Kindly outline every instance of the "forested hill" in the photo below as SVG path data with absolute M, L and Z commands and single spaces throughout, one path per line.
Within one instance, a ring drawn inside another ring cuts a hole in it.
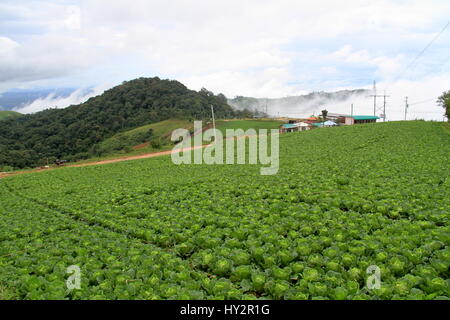
M 210 106 L 213 105 L 217 118 L 227 118 L 239 116 L 227 103 L 227 98 L 223 94 L 215 95 L 203 88 L 200 92 L 190 90 L 178 81 L 164 80 L 156 78 L 141 78 L 125 82 L 120 85 L 106 91 L 101 95 L 92 98 L 82 104 L 70 106 L 64 109 L 48 109 L 34 114 L 26 115 L 16 119 L 7 119 L 2 121 L 0 125 L 0 167 L 9 166 L 20 168 L 40 165 L 45 163 L 46 159 L 63 158 L 77 159 L 85 158 L 94 154 L 96 144 L 119 132 L 147 124 L 171 118 L 194 119 L 205 119 L 211 116 Z

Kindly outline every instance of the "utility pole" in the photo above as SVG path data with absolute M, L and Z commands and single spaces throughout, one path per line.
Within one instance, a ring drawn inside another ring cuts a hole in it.
M 406 95 L 405 100 L 405 117 L 404 119 L 406 122 L 407 118 L 407 111 L 409 106 L 408 103 L 408 98 Z
M 390 97 L 387 95 L 386 96 L 386 91 L 384 91 L 383 100 L 383 122 L 387 121 L 386 120 L 386 97 Z
M 373 97 L 374 99 L 373 115 L 376 116 L 377 107 L 376 103 L 377 97 L 384 97 L 381 95 L 377 95 L 376 85 L 376 81 L 374 80 L 373 86 L 373 90 L 374 94 L 373 95 L 369 95 L 369 97 Z
M 268 110 L 268 104 L 267 100 L 268 100 L 266 97 L 266 104 L 265 109 L 266 117 L 268 117 L 268 112 L 267 114 Z
M 373 88 L 374 94 L 373 93 L 374 101 L 374 116 L 376 116 L 376 100 L 377 96 L 376 85 L 376 81 L 374 80 Z
M 213 105 L 211 105 L 212 118 L 213 122 L 214 138 L 214 142 L 217 143 L 216 129 L 215 124 L 215 119 L 214 114 Z

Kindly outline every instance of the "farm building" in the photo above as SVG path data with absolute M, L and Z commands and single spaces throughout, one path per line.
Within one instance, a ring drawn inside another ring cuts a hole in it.
M 337 125 L 337 123 L 333 121 L 329 120 L 326 121 L 322 124 L 326 127 L 338 126 Z
M 295 123 L 298 125 L 299 131 L 303 131 L 311 129 L 311 125 L 305 122 L 297 122 L 299 123 Z
M 307 123 L 303 122 L 299 122 L 295 123 L 290 123 L 282 124 L 280 127 L 280 133 L 293 132 L 299 131 L 303 131 L 311 129 L 311 125 Z
M 305 122 L 311 124 L 316 122 L 320 119 L 318 117 L 313 116 L 311 117 L 307 118 L 306 117 Z
M 353 115 L 334 113 L 328 113 L 327 115 L 327 119 L 335 122 L 347 125 L 376 122 L 376 120 L 380 118 L 376 116 L 358 115 Z
M 328 120 L 324 122 L 318 122 L 311 124 L 315 127 L 330 127 L 337 126 L 337 124 L 335 122 Z
M 337 122 L 344 117 L 348 116 L 345 114 L 333 113 L 329 112 L 327 115 L 327 120 L 331 120 L 332 121 Z
M 343 123 L 346 125 L 360 124 L 367 123 L 374 123 L 380 117 L 376 116 L 365 116 L 362 115 L 358 116 L 343 116 Z

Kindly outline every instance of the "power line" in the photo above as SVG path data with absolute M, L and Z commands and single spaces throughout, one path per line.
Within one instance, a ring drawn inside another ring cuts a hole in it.
M 383 121 L 386 121 L 386 98 L 390 96 L 386 95 L 386 90 L 385 90 L 383 95 L 377 95 L 376 82 L 377 81 L 374 81 L 373 86 L 373 90 L 374 94 L 372 95 L 367 96 L 369 97 L 373 97 L 374 99 L 373 111 L 373 115 L 376 116 L 377 111 L 382 112 L 382 115 Z M 383 106 L 381 107 L 377 107 L 377 102 L 376 98 L 379 97 L 383 97 Z
M 214 138 L 214 143 L 217 143 L 216 129 L 215 125 L 215 121 L 214 112 L 213 105 L 211 105 L 212 120 L 213 122 Z
M 387 121 L 386 120 L 386 97 L 390 97 L 387 95 L 386 96 L 386 91 L 384 91 L 383 100 L 383 122 Z
M 431 111 L 409 111 L 412 113 L 418 113 L 433 114 L 442 114 L 442 112 L 438 111 L 433 112 Z
M 418 54 L 407 66 L 407 67 L 402 70 L 394 79 L 391 83 L 395 83 L 407 70 L 408 69 L 418 60 L 433 43 L 441 36 L 448 27 L 450 24 L 450 20 L 439 33 L 422 49 Z M 387 91 L 387 86 L 386 89 Z
M 405 107 L 404 120 L 407 120 L 407 111 L 409 106 L 408 105 L 408 98 L 406 95 L 405 100 Z
M 410 106 L 424 103 L 436 100 L 436 98 L 431 98 L 433 99 L 429 99 L 417 102 L 411 103 L 408 105 Z
M 369 97 L 373 97 L 374 99 L 373 113 L 375 113 L 372 115 L 376 116 L 377 107 L 376 102 L 376 98 L 379 97 L 383 97 L 383 95 L 377 95 L 376 82 L 375 80 L 373 83 L 373 90 L 374 94 L 373 95 L 369 95 Z
M 395 79 L 393 82 L 397 81 L 404 73 L 404 72 L 412 66 L 425 52 L 442 34 L 447 28 L 450 24 L 450 20 L 441 31 L 424 47 L 419 53 L 408 65 Z

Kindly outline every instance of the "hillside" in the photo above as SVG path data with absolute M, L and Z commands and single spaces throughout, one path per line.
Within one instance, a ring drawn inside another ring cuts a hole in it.
M 98 155 L 110 154 L 111 153 L 123 150 L 131 151 L 133 149 L 140 149 L 145 148 L 147 152 L 152 150 L 152 148 L 156 150 L 163 146 L 172 144 L 170 137 L 173 130 L 180 128 L 184 128 L 190 130 L 193 126 L 193 122 L 187 120 L 170 119 L 144 126 L 143 126 L 127 131 L 119 133 L 99 143 L 96 148 Z
M 67 168 L 6 178 L 1 181 L 2 204 L 0 208 L 0 285 L 10 298 L 23 299 L 344 299 L 449 299 L 449 256 L 448 243 L 450 184 L 448 169 L 449 136 L 440 122 L 410 121 L 381 123 L 321 129 L 280 135 L 280 169 L 277 175 L 260 176 L 260 165 L 173 165 L 170 156 L 79 168 Z M 84 278 L 80 290 L 67 291 L 65 285 L 68 265 L 78 265 Z M 367 289 L 368 266 L 380 268 L 382 285 L 380 289 Z
M 285 122 L 276 120 L 263 120 L 257 119 L 259 120 L 225 120 L 217 121 L 216 124 L 217 129 L 221 130 L 225 136 L 227 129 L 241 129 L 245 130 L 252 129 L 258 130 L 263 129 L 268 129 L 269 132 L 271 128 L 272 129 L 279 129 L 279 126 Z
M 187 119 L 201 119 L 210 118 L 210 106 L 214 105 L 216 118 L 228 118 L 241 115 L 227 104 L 225 96 L 220 94 L 216 96 L 204 88 L 199 92 L 187 89 L 181 82 L 166 80 L 161 80 L 157 78 L 141 78 L 123 83 L 79 105 L 70 106 L 64 109 L 50 109 L 33 114 L 25 115 L 17 119 L 6 119 L 0 128 L 0 165 L 6 165 L 18 168 L 41 165 L 45 163 L 47 158 L 51 161 L 56 158 L 61 158 L 72 160 L 88 158 L 97 153 L 94 146 L 117 133 L 126 131 L 134 128 L 172 118 Z
M 17 118 L 21 116 L 22 116 L 22 114 L 18 112 L 12 111 L 0 111 L 0 121 L 3 120 L 10 118 Z

